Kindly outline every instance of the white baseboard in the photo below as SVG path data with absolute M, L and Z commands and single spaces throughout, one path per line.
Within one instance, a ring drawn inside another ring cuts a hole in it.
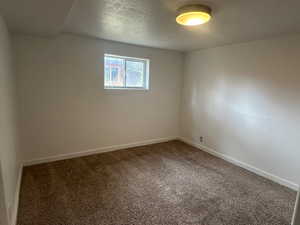
M 285 179 L 269 173 L 260 169 L 238 160 L 232 157 L 216 151 L 210 148 L 199 143 L 195 142 L 183 137 L 168 137 L 164 138 L 154 139 L 137 142 L 119 145 L 116 145 L 87 150 L 73 153 L 64 154 L 42 158 L 35 159 L 28 161 L 26 161 L 22 164 L 25 166 L 33 165 L 50 162 L 66 159 L 69 159 L 84 156 L 113 151 L 134 147 L 141 146 L 169 141 L 178 139 L 186 143 L 204 151 L 215 156 L 252 172 L 263 177 L 290 188 L 297 191 L 299 190 L 299 185 Z M 21 183 L 21 178 L 19 178 L 19 179 Z
M 263 177 L 285 186 L 297 191 L 299 190 L 299 185 L 287 180 L 277 176 L 269 173 L 260 169 L 243 162 L 240 161 L 222 153 L 216 151 L 208 147 L 195 142 L 183 137 L 181 137 L 178 139 L 186 143 L 206 152 L 217 157 L 229 162 L 233 164 L 243 168 L 256 174 Z
M 298 191 L 298 192 L 295 205 L 294 209 L 294 213 L 292 219 L 292 225 L 297 225 L 297 222 L 299 225 L 300 218 L 299 220 L 300 214 L 299 206 L 300 202 L 300 191 Z
M 141 146 L 153 144 L 165 142 L 178 139 L 177 137 L 166 137 L 168 138 L 163 138 L 147 140 L 143 141 L 130 143 L 126 144 L 116 145 L 87 150 L 73 153 L 62 154 L 54 156 L 47 157 L 35 159 L 28 161 L 24 161 L 22 165 L 27 166 L 34 165 L 44 163 L 56 161 L 65 159 L 69 159 L 78 157 L 91 155 L 101 153 L 119 150 L 129 148 Z
M 11 225 L 15 225 L 17 224 L 17 220 L 19 204 L 19 199 L 21 187 L 22 178 L 23 170 L 23 164 L 21 163 L 19 170 L 17 184 L 15 194 L 15 198 L 14 200 L 12 212 Z

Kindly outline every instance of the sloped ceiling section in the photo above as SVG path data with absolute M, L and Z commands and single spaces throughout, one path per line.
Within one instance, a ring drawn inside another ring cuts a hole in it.
M 60 32 L 68 32 L 98 38 L 146 46 L 185 51 L 214 47 L 229 44 L 275 37 L 280 35 L 300 32 L 300 0 L 176 0 L 0 0 L 0 9 L 8 23 L 10 31 L 43 35 L 54 35 Z M 201 3 L 210 6 L 213 10 L 213 18 L 209 23 L 194 27 L 187 27 L 179 25 L 175 22 L 176 11 L 179 7 L 191 3 Z
M 62 31 L 65 21 L 72 7 L 74 0 L 0 0 L 0 12 L 4 17 L 8 25 L 10 31 L 14 32 L 30 34 L 35 34 L 43 36 L 49 36 L 55 35 Z

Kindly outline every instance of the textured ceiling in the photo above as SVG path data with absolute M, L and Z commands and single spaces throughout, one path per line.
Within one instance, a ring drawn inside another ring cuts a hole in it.
M 14 30 L 28 33 L 51 34 L 61 32 L 68 32 L 86 35 L 99 38 L 140 45 L 185 51 L 218 46 L 235 43 L 267 38 L 284 34 L 300 32 L 300 0 L 203 0 L 198 1 L 180 0 L 60 0 L 1 0 L 0 9 L 8 19 L 9 26 Z M 184 4 L 196 2 L 203 3 L 213 7 L 213 18 L 209 23 L 195 27 L 184 27 L 175 23 L 176 9 Z

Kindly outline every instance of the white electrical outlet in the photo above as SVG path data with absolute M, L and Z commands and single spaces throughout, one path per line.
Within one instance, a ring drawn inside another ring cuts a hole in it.
M 200 135 L 199 140 L 202 144 L 204 140 L 204 139 L 202 135 L 201 137 Z

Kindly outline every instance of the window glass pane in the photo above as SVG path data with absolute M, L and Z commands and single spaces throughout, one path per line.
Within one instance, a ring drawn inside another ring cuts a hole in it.
M 104 82 L 106 87 L 124 87 L 125 85 L 125 70 L 124 72 L 125 65 L 124 67 L 125 60 L 123 59 L 112 57 L 105 56 L 105 80 Z
M 126 60 L 126 87 L 144 87 L 144 67 L 145 62 L 141 61 L 136 61 Z

